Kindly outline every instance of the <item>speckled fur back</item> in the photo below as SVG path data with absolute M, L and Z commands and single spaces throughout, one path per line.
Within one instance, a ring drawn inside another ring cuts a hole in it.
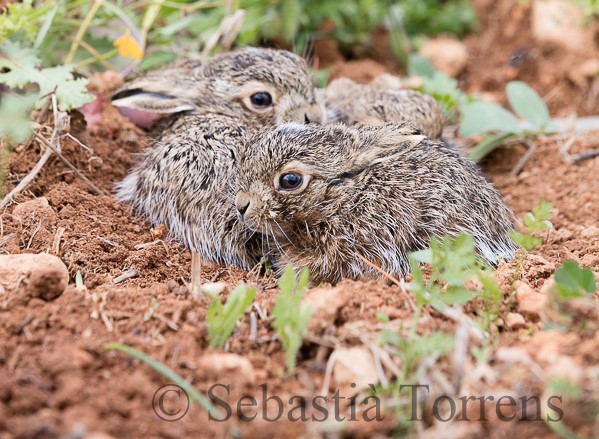
M 332 81 L 320 94 L 320 98 L 323 102 L 327 112 L 327 120 L 331 123 L 341 122 L 349 125 L 362 124 L 367 125 L 389 123 L 409 123 L 424 134 L 432 138 L 438 138 L 441 134 L 445 120 L 442 112 L 436 101 L 431 97 L 415 91 L 400 88 L 397 80 L 389 75 L 382 75 L 369 85 L 358 84 L 347 78 L 342 78 Z
M 385 125 L 370 127 L 348 127 L 343 125 L 307 126 L 286 124 L 253 138 L 240 156 L 240 175 L 236 204 L 247 226 L 261 233 L 271 232 L 270 239 L 277 241 L 281 254 L 277 263 L 279 269 L 289 262 L 299 267 L 309 267 L 313 280 L 336 282 L 343 278 L 353 279 L 375 277 L 380 275 L 358 258 L 357 253 L 392 275 L 402 276 L 410 272 L 406 253 L 425 248 L 432 237 L 468 233 L 474 237 L 478 252 L 488 262 L 494 264 L 500 257 L 510 259 L 517 248 L 508 235 L 512 227 L 512 216 L 496 189 L 483 176 L 476 164 L 451 149 L 441 147 L 407 125 Z M 282 189 L 282 177 L 288 174 L 301 175 L 302 186 L 293 190 Z

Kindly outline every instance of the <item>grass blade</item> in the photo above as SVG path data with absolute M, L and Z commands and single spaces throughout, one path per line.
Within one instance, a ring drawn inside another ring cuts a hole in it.
M 467 156 L 472 160 L 478 162 L 494 150 L 503 144 L 506 140 L 516 135 L 510 133 L 503 133 L 487 137 L 472 150 Z

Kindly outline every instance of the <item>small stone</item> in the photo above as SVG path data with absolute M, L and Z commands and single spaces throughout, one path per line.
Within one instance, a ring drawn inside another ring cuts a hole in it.
M 570 240 L 573 236 L 573 232 L 567 229 L 562 228 L 558 229 L 551 229 L 548 234 L 547 243 L 561 243 Z
M 311 306 L 312 313 L 308 327 L 309 331 L 320 332 L 329 327 L 333 326 L 340 309 L 346 301 L 344 290 L 339 286 L 334 288 L 317 288 L 309 290 L 302 300 L 303 303 Z
M 167 236 L 168 232 L 167 226 L 164 224 L 160 224 L 155 227 L 150 229 L 150 233 L 151 233 L 153 239 L 157 240 L 158 239 L 163 239 Z
M 549 47 L 560 47 L 570 51 L 579 52 L 586 50 L 594 45 L 592 27 L 586 25 L 584 12 L 578 3 L 567 0 L 534 0 L 532 6 L 531 27 L 533 39 L 541 45 Z
M 67 343 L 63 345 L 58 345 L 51 349 L 42 353 L 39 358 L 39 363 L 44 370 L 54 376 L 73 370 L 77 370 L 79 371 L 88 367 L 94 362 L 94 357 L 88 352 L 82 349 L 73 346 Z
M 106 433 L 100 432 L 88 432 L 84 437 L 84 439 L 116 439 L 112 436 Z
M 506 325 L 510 328 L 515 330 L 518 329 L 524 328 L 526 327 L 526 323 L 524 318 L 521 314 L 517 313 L 508 313 L 505 320 Z
M 225 290 L 227 286 L 225 283 L 221 282 L 212 282 L 208 283 L 201 284 L 201 288 L 202 292 L 206 293 L 213 296 L 218 296 Z
M 555 283 L 554 277 L 553 275 L 544 281 L 540 289 L 540 293 L 548 297 L 551 293 L 552 295 L 552 290 Z
M 571 71 L 568 72 L 568 77 L 576 84 L 582 87 L 586 86 L 588 79 L 596 76 L 599 72 L 599 59 L 588 59 L 574 66 Z
M 555 270 L 556 268 L 555 264 L 548 261 L 544 258 L 542 256 L 530 253 L 525 253 L 522 263 L 522 271 L 526 274 L 528 279 L 541 279 L 549 277 Z
M 585 267 L 590 267 L 590 268 L 599 266 L 599 256 L 595 254 L 588 253 L 581 257 L 580 261 L 582 266 Z
M 236 354 L 216 352 L 214 353 L 208 353 L 201 356 L 198 363 L 198 367 L 202 370 L 206 377 L 221 379 L 226 376 L 233 377 L 238 381 L 251 384 L 255 383 L 255 371 L 250 361 L 246 358 Z
M 19 254 L 15 255 L 0 255 L 0 281 L 5 290 L 21 293 L 32 298 L 40 298 L 47 301 L 53 300 L 62 294 L 67 287 L 69 276 L 67 268 L 63 262 L 56 256 L 48 254 Z
M 419 52 L 422 56 L 430 61 L 436 69 L 452 77 L 456 76 L 463 71 L 468 61 L 468 51 L 464 43 L 454 38 L 446 37 L 439 37 L 428 40 L 422 47 Z
M 565 379 L 574 384 L 581 382 L 583 377 L 583 372 L 580 366 L 570 357 L 562 355 L 558 357 L 556 361 L 551 362 L 547 367 L 547 376 L 551 378 L 560 378 Z
M 368 388 L 371 385 L 376 385 L 379 381 L 372 353 L 366 346 L 357 346 L 348 348 L 338 348 L 334 351 L 335 359 L 335 363 L 333 369 L 333 374 L 336 387 L 339 391 L 342 397 L 349 398 Z
M 515 286 L 516 298 L 518 302 L 519 312 L 523 315 L 528 317 L 533 320 L 538 320 L 546 305 L 547 301 L 547 295 L 534 291 L 529 285 L 521 281 L 517 281 Z
M 48 227 L 56 223 L 57 219 L 57 215 L 53 208 L 49 204 L 48 199 L 44 197 L 40 197 L 19 204 L 14 208 L 12 214 L 23 222 L 28 223 L 33 222 L 37 225 L 41 222 L 44 227 Z
M 591 226 L 584 228 L 581 232 L 581 237 L 587 239 L 595 238 L 599 238 L 599 227 L 595 226 Z

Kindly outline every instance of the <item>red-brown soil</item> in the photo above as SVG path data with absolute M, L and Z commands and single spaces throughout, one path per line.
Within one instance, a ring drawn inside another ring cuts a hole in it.
M 349 422 L 342 425 L 260 420 L 244 423 L 235 415 L 227 422 L 208 421 L 207 413 L 194 404 L 179 422 L 166 422 L 157 417 L 151 405 L 155 392 L 170 381 L 126 354 L 105 350 L 106 342 L 123 342 L 147 354 L 179 373 L 204 395 L 214 383 L 230 384 L 232 403 L 244 395 L 261 396 L 260 384 L 267 383 L 269 395 L 316 395 L 322 387 L 331 347 L 359 346 L 381 332 L 377 313 L 386 313 L 393 322 L 410 325 L 413 315 L 400 288 L 382 283 L 345 282 L 340 285 L 344 300 L 337 317 L 323 333 L 311 333 L 301 352 L 296 374 L 285 375 L 285 354 L 268 320 L 257 319 L 257 341 L 250 339 L 250 319 L 246 313 L 225 350 L 248 360 L 253 370 L 224 366 L 221 361 L 204 361 L 220 351 L 209 348 L 205 319 L 207 302 L 192 298 L 183 284 L 189 281 L 190 254 L 135 216 L 130 208 L 115 201 L 110 194 L 148 142 L 148 137 L 110 106 L 106 95 L 119 84 L 107 75 L 93 79 L 103 103 L 100 124 L 88 128 L 79 114 L 72 115 L 71 133 L 92 149 L 87 150 L 68 138 L 62 139 L 62 152 L 107 195 L 97 196 L 68 168 L 54 156 L 26 192 L 16 197 L 16 204 L 44 196 L 50 206 L 32 206 L 16 215 L 14 204 L 0 214 L 0 254 L 49 252 L 60 257 L 68 267 L 71 282 L 64 293 L 52 301 L 19 296 L 19 289 L 0 292 L 0 438 L 215 437 L 315 437 L 326 432 L 336 438 L 344 431 L 348 437 L 386 437 L 394 432 L 395 420 L 390 412 L 382 422 Z M 579 394 L 563 398 L 564 423 L 581 437 L 599 437 L 597 365 L 599 361 L 599 305 L 596 299 L 559 305 L 550 301 L 537 313 L 524 312 L 524 293 L 548 296 L 552 273 L 564 260 L 571 259 L 599 274 L 599 157 L 568 164 L 558 149 L 569 138 L 552 137 L 535 141 L 536 151 L 518 176 L 508 175 L 525 149 L 519 146 L 501 149 L 484 160 L 483 167 L 518 218 L 543 199 L 554 204 L 553 226 L 539 248 L 511 263 L 501 265 L 496 274 L 505 297 L 499 314 L 505 322 L 489 350 L 489 362 L 477 364 L 470 356 L 463 365 L 459 395 L 527 395 L 547 400 L 551 380 L 567 378 Z M 521 18 L 511 38 L 503 25 L 483 22 L 481 34 L 466 38 L 474 57 L 460 80 L 470 88 L 499 93 L 507 80 L 517 77 L 531 82 L 545 92 L 559 86 L 549 104 L 560 113 L 597 111 L 586 104 L 592 84 L 580 90 L 565 78 L 566 67 L 556 54 L 534 58 L 538 66 L 497 78 L 498 67 L 508 52 L 519 48 L 526 37 L 526 18 Z M 557 437 L 543 421 L 502 421 L 493 415 L 485 422 L 431 422 L 430 404 L 422 422 L 412 422 L 412 431 L 427 437 Z M 208 264 L 203 267 L 202 280 L 225 282 L 229 289 L 242 280 L 258 285 L 257 306 L 270 312 L 277 292 L 273 279 L 235 269 Z M 8 190 L 31 169 L 40 156 L 40 144 L 18 148 L 12 158 Z M 437 397 L 455 382 L 457 364 L 451 354 L 426 375 Z M 429 309 L 419 321 L 418 332 L 442 331 L 455 335 L 459 324 Z M 570 152 L 577 153 L 599 148 L 599 132 L 576 137 Z M 140 275 L 115 285 L 112 280 L 134 267 Z M 518 327 L 507 326 L 508 313 L 520 313 L 525 319 Z M 503 2 L 480 2 L 479 7 L 501 10 Z M 481 304 L 466 307 L 467 315 L 474 317 Z M 497 14 L 504 20 L 511 16 L 519 6 Z M 536 82 L 540 71 L 552 78 L 548 83 Z M 80 271 L 85 287 L 75 287 L 74 278 Z M 145 319 L 154 298 L 158 304 L 151 317 Z M 366 76 L 378 68 L 364 64 Z

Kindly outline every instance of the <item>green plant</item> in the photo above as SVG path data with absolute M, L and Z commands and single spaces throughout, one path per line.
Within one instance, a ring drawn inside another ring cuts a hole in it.
M 208 329 L 210 344 L 211 347 L 223 348 L 231 335 L 239 319 L 250 305 L 254 298 L 256 291 L 254 287 L 248 288 L 244 283 L 240 284 L 232 291 L 224 305 L 223 305 L 219 296 L 214 296 L 208 308 L 206 318 Z
M 414 296 L 418 307 L 428 304 L 440 310 L 452 305 L 461 305 L 476 297 L 478 293 L 465 286 L 465 282 L 476 276 L 482 264 L 475 251 L 475 243 L 471 236 L 462 234 L 454 238 L 447 236 L 442 239 L 432 237 L 429 249 L 414 252 L 409 255 L 412 277 L 409 287 Z M 422 263 L 430 263 L 430 272 L 426 280 Z
M 599 15 L 599 0 L 575 0 L 575 2 L 579 4 L 582 9 L 585 15 L 589 20 L 598 15 Z
M 574 260 L 567 260 L 555 272 L 555 278 L 554 291 L 558 293 L 562 299 L 584 297 L 595 292 L 597 288 L 593 272 L 587 268 L 581 268 Z
M 428 368 L 434 368 L 438 361 L 454 349 L 454 337 L 450 334 L 439 331 L 423 334 L 412 332 L 406 335 L 385 328 L 378 339 L 378 344 L 390 354 L 401 359 L 398 375 L 388 386 L 376 390 L 377 396 L 386 395 L 393 400 L 393 404 L 398 422 L 398 429 L 403 433 L 409 433 L 413 427 L 413 422 L 407 421 L 413 416 L 414 410 L 412 395 L 404 390 L 403 385 L 422 382 L 423 373 L 426 377 Z
M 301 303 L 302 298 L 309 282 L 309 273 L 307 269 L 303 269 L 297 277 L 292 266 L 287 266 L 278 283 L 280 291 L 272 311 L 273 321 L 273 325 L 282 344 L 285 350 L 287 359 L 287 367 L 290 373 L 295 370 L 297 354 L 301 346 L 303 338 L 306 332 L 311 313 L 311 306 Z
M 419 54 L 411 54 L 408 58 L 408 72 L 409 76 L 416 76 L 422 78 L 422 86 L 418 88 L 421 92 L 432 96 L 439 104 L 447 119 L 451 121 L 458 121 L 463 107 L 468 105 L 477 101 L 476 96 L 466 94 L 458 88 L 458 83 L 456 79 L 436 70 L 430 62 Z
M 150 302 L 150 305 L 148 311 L 144 314 L 143 319 L 144 322 L 151 320 L 154 314 L 155 310 L 159 307 L 159 303 L 155 297 L 153 297 Z
M 523 224 L 527 230 L 525 233 L 513 230 L 510 234 L 511 238 L 521 247 L 528 251 L 532 250 L 542 243 L 542 238 L 536 235 L 539 233 L 546 231 L 552 228 L 553 226 L 551 222 L 553 206 L 548 202 L 543 200 L 540 204 L 532 209 L 532 211 L 525 214 L 522 219 Z
M 518 81 L 510 81 L 506 87 L 507 98 L 516 115 L 510 112 L 498 104 L 487 102 L 473 102 L 461 107 L 462 117 L 459 132 L 461 136 L 484 135 L 485 139 L 470 152 L 469 157 L 477 162 L 492 151 L 503 144 L 506 140 L 516 138 L 526 138 L 554 132 L 555 126 L 551 119 L 546 105 L 540 96 L 524 82 Z M 518 120 L 517 115 L 524 121 Z
M 450 307 L 460 306 L 477 298 L 483 302 L 479 314 L 479 324 L 482 330 L 490 337 L 492 327 L 498 317 L 503 294 L 501 289 L 491 276 L 489 267 L 486 267 L 475 251 L 475 243 L 471 236 L 462 234 L 454 238 L 446 236 L 442 240 L 435 237 L 431 240 L 429 249 L 411 253 L 409 257 L 412 279 L 408 287 L 415 298 L 416 307 L 411 337 L 413 336 L 420 315 L 424 306 L 429 305 L 443 313 Z M 422 263 L 428 264 L 428 273 L 426 273 Z M 486 339 L 485 344 L 490 342 Z
M 398 3 L 403 13 L 406 32 L 410 35 L 414 35 L 423 34 L 427 35 L 444 34 L 453 34 L 457 36 L 461 36 L 471 31 L 476 29 L 478 23 L 476 13 L 470 1 L 466 0 L 404 0 Z

